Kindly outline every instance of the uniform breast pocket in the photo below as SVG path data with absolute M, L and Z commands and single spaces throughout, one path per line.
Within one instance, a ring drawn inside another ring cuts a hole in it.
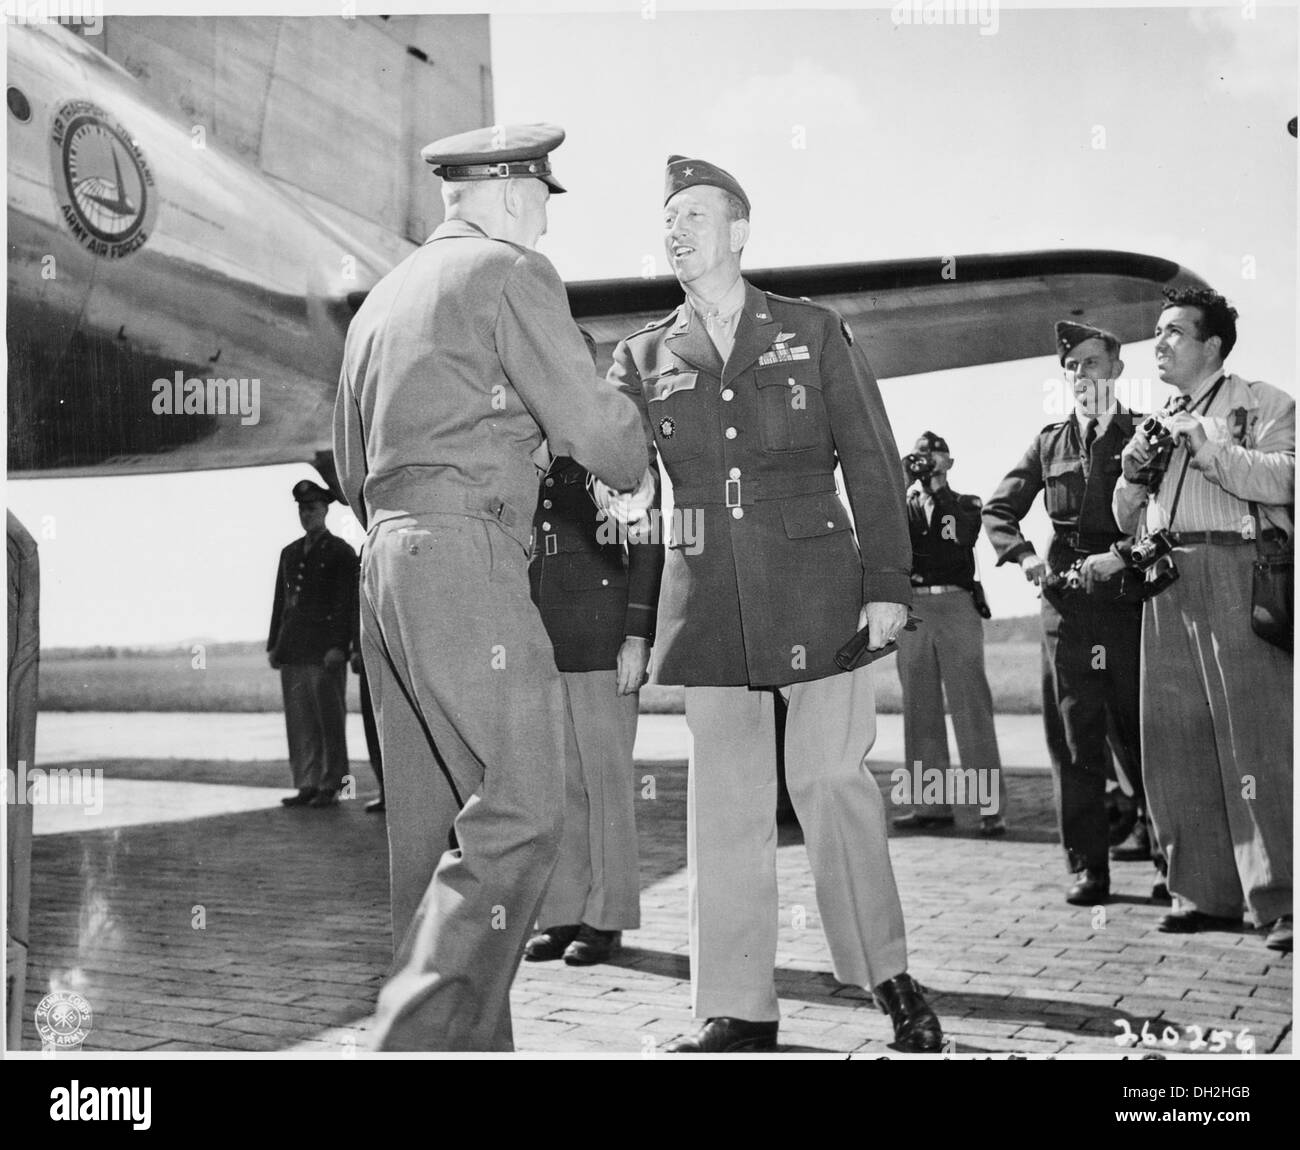
M 673 370 L 643 381 L 647 403 L 647 411 L 658 450 L 668 464 L 690 460 L 701 454 L 704 445 L 703 404 L 697 372 Z
M 772 452 L 789 452 L 807 450 L 821 445 L 825 434 L 825 413 L 820 380 L 791 364 L 782 364 L 758 369 L 756 373 L 760 438 L 763 448 Z
M 1050 464 L 1044 477 L 1045 485 L 1044 497 L 1047 513 L 1054 518 L 1077 515 L 1081 507 L 1085 480 L 1080 461 L 1071 460 Z

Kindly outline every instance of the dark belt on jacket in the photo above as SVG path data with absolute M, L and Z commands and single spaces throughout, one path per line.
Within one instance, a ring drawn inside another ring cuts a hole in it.
M 739 476 L 708 485 L 692 484 L 673 487 L 674 506 L 697 506 L 720 505 L 732 508 L 751 505 L 755 503 L 821 493 L 835 493 L 836 487 L 833 475 L 822 473 L 804 475 L 759 477 L 751 479 Z
M 1112 545 L 1125 537 L 1121 534 L 1107 535 L 1100 536 L 1084 534 L 1076 531 L 1068 532 L 1056 531 L 1055 536 L 1056 540 L 1064 546 L 1079 553 L 1097 554 L 1109 550 Z
M 1206 544 L 1217 545 L 1254 545 L 1255 539 L 1245 537 L 1238 531 L 1178 531 L 1174 533 L 1178 545 Z M 1260 542 L 1271 542 L 1285 538 L 1285 532 L 1270 527 L 1260 534 Z

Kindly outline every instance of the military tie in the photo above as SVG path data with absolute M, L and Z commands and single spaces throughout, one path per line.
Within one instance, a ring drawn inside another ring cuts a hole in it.
M 1083 437 L 1083 453 L 1085 457 L 1090 455 L 1091 449 L 1096 437 L 1098 420 L 1095 418 L 1089 418 L 1085 423 Z

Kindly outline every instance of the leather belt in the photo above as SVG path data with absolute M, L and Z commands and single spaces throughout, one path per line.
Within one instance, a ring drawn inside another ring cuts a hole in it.
M 933 595 L 943 593 L 958 592 L 966 589 L 956 585 L 916 585 L 911 589 L 916 593 Z
M 1175 531 L 1178 545 L 1204 544 L 1219 545 L 1252 545 L 1256 540 L 1243 537 L 1240 531 Z M 1260 534 L 1260 542 L 1270 542 L 1283 538 L 1285 533 L 1271 527 Z
M 724 480 L 716 486 L 693 485 L 673 486 L 674 506 L 696 506 L 719 505 L 730 507 L 750 506 L 755 503 L 820 493 L 836 493 L 834 476 L 822 473 L 800 476 L 782 476 L 748 479 L 743 476 Z

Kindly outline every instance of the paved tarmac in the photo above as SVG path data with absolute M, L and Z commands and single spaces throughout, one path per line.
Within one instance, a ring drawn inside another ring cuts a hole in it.
M 270 739 L 269 716 L 183 717 L 181 744 L 151 736 L 132 751 L 123 716 L 71 733 L 64 717 L 42 716 L 42 764 L 61 754 L 103 775 L 102 809 L 38 807 L 25 1049 L 38 1048 L 31 1015 L 48 988 L 78 989 L 95 1011 L 85 1051 L 291 1052 L 337 1058 L 365 1052 L 369 1016 L 392 955 L 387 908 L 387 850 L 382 819 L 361 809 L 374 790 L 368 766 L 354 761 L 357 798 L 328 811 L 283 809 L 288 767 L 282 758 L 199 758 L 245 752 L 241 723 L 250 719 L 248 740 Z M 1270 952 L 1251 929 L 1190 936 L 1163 935 L 1155 929 L 1164 908 L 1150 901 L 1150 864 L 1113 864 L 1113 901 L 1104 908 L 1073 908 L 1063 902 L 1065 878 L 1053 822 L 1050 775 L 1039 767 L 1008 770 L 1010 835 L 991 841 L 977 836 L 978 811 L 964 808 L 954 832 L 895 834 L 891 847 L 909 930 L 912 972 L 927 988 L 957 1053 L 1120 1055 L 1134 1034 L 1138 1052 L 1262 1054 L 1291 1051 L 1291 958 Z M 637 773 L 643 924 L 613 963 L 588 969 L 525 963 L 512 991 L 516 1047 L 526 1054 L 643 1056 L 691 1029 L 685 907 L 685 764 L 682 758 L 639 756 Z M 805 853 L 797 829 L 784 829 L 777 858 L 781 898 L 777 983 L 783 1010 L 781 1040 L 785 1053 L 890 1054 L 891 1028 L 861 988 L 841 986 L 832 976 Z M 884 716 L 871 767 L 889 800 L 888 732 L 895 717 Z M 670 751 L 674 717 L 667 718 L 647 745 Z

